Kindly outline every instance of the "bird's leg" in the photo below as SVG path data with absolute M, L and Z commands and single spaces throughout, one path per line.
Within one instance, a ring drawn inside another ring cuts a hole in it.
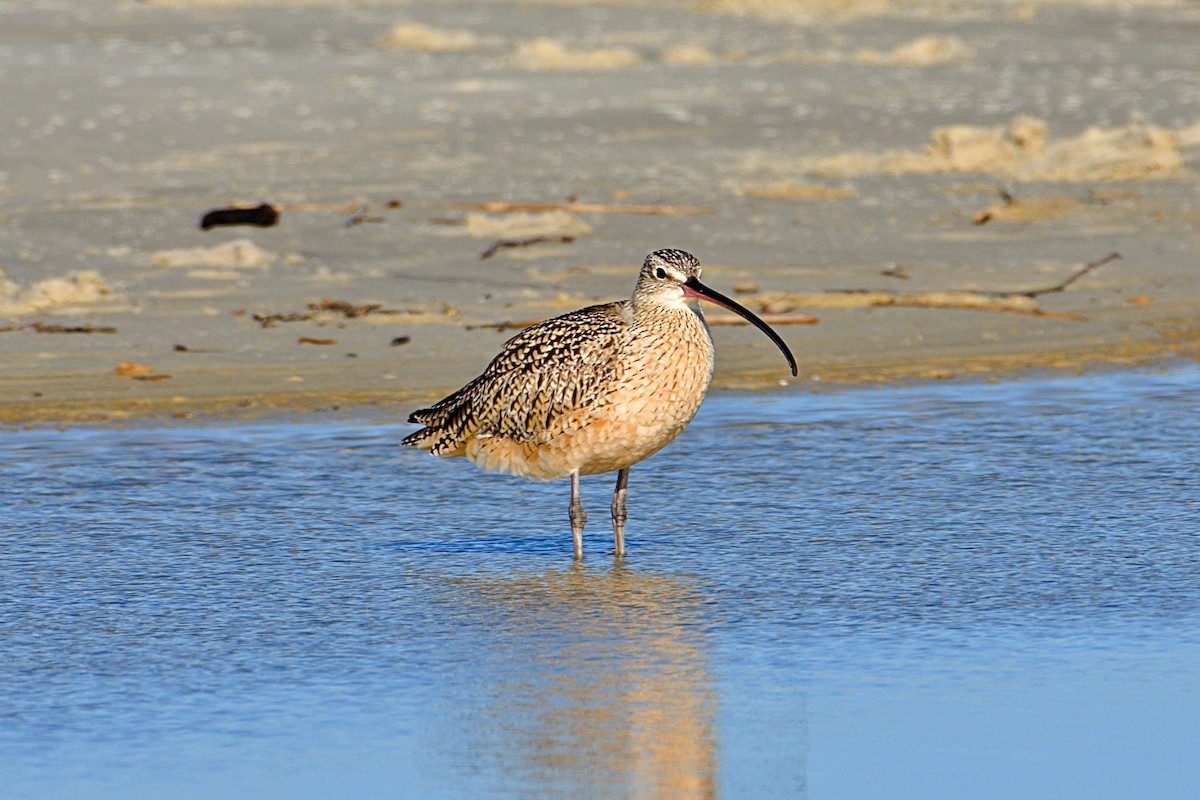
M 576 470 L 571 473 L 572 489 L 572 497 L 569 512 L 572 530 L 574 557 L 577 561 L 583 558 L 582 536 L 587 516 L 580 499 L 579 480 L 579 472 Z
M 618 471 L 617 481 L 612 501 L 611 508 L 615 547 L 614 554 L 617 558 L 622 558 L 625 554 L 625 547 L 624 528 L 627 517 L 626 506 L 627 483 L 630 468 L 626 467 Z

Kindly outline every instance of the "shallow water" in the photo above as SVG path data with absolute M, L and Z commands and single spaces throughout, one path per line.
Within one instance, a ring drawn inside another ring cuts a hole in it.
M 1200 372 L 1189 367 L 1163 374 L 1126 373 L 988 385 L 945 385 L 786 396 L 714 395 L 682 439 L 632 472 L 628 560 L 614 567 L 606 516 L 611 478 L 584 479 L 591 516 L 584 567 L 571 566 L 565 483 L 536 485 L 395 447 L 407 427 L 351 422 L 170 429 L 0 433 L 0 766 L 6 798 L 424 797 L 1187 798 L 1200 786 L 1200 484 L 1196 471 Z

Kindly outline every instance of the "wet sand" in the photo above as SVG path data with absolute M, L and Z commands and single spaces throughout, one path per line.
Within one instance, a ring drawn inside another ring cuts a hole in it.
M 398 414 L 475 376 L 517 324 L 627 295 L 644 254 L 665 245 L 688 249 L 705 263 L 705 282 L 774 317 L 812 315 L 817 323 L 778 326 L 802 365 L 794 382 L 770 342 L 748 327 L 715 326 L 718 387 L 759 387 L 975 376 L 1138 363 L 1199 353 L 1200 75 L 1193 66 L 1200 11 L 1194 3 L 927 4 L 759 2 L 602 3 L 58 2 L 0 3 L 0 135 L 6 157 L 0 167 L 0 423 L 17 424 L 243 416 L 371 407 Z M 268 202 L 280 211 L 276 226 L 199 228 L 208 210 Z

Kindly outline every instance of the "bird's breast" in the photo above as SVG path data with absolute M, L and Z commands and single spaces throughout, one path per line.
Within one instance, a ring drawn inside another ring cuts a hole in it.
M 698 315 L 685 308 L 671 314 L 671 320 L 654 320 L 631 327 L 624 369 L 615 389 L 613 401 L 624 409 L 649 421 L 663 420 L 667 424 L 687 425 L 695 414 L 708 388 L 713 368 L 713 347 L 707 329 Z
M 630 467 L 658 451 L 675 438 L 693 419 L 708 389 L 713 367 L 713 345 L 700 315 L 686 308 L 665 309 L 644 319 L 634 317 L 617 342 L 607 390 L 592 401 L 556 418 L 554 424 L 530 436 L 476 436 L 467 444 L 465 455 L 484 468 L 507 471 L 537 479 L 557 479 L 577 470 L 582 474 L 596 474 Z
M 648 324 L 630 326 L 622 368 L 612 390 L 578 435 L 589 440 L 589 458 L 578 466 L 584 474 L 604 472 L 629 466 L 655 453 L 675 438 L 693 419 L 708 389 L 713 369 L 713 346 L 707 330 L 700 317 L 690 310 L 680 308 L 672 319 L 652 321 Z

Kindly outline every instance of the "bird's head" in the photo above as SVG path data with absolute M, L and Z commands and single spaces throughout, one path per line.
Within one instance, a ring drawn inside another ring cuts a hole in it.
M 697 258 L 691 254 L 678 249 L 661 249 L 648 255 L 642 266 L 634 296 L 636 301 L 648 300 L 655 303 L 677 306 L 682 306 L 689 302 L 683 287 L 689 279 L 699 280 L 702 269 Z
M 761 330 L 778 346 L 788 362 L 794 377 L 798 372 L 795 360 L 787 345 L 778 334 L 754 314 L 743 306 L 700 282 L 701 268 L 698 258 L 689 253 L 676 249 L 662 249 L 647 255 L 641 271 L 633 298 L 635 305 L 647 302 L 675 307 L 683 307 L 694 299 L 706 300 L 737 314 Z

